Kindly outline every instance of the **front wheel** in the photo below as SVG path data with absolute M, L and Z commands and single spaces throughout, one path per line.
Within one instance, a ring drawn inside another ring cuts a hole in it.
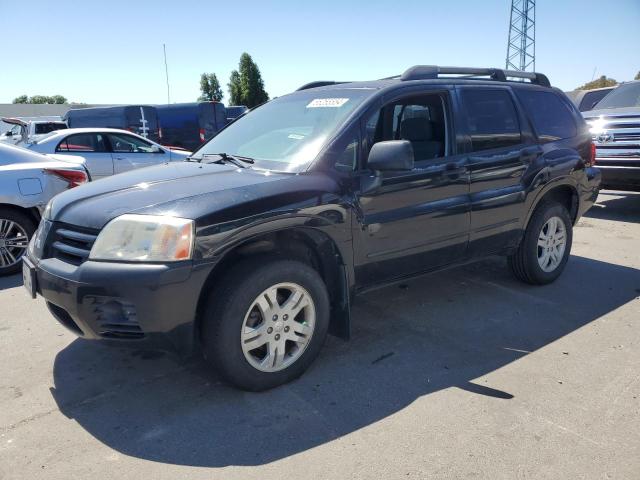
M 517 278 L 527 283 L 540 285 L 551 283 L 562 273 L 568 260 L 572 244 L 572 223 L 568 212 L 565 206 L 559 203 L 549 201 L 539 205 L 530 220 L 521 243 L 516 252 L 509 257 L 509 265 Z
M 218 282 L 208 300 L 202 321 L 202 340 L 205 357 L 220 374 L 230 383 L 245 390 L 260 391 L 291 381 L 301 375 L 318 355 L 326 336 L 329 322 L 329 300 L 326 287 L 320 275 L 310 266 L 294 260 L 277 260 L 265 261 L 262 257 L 245 261 Z

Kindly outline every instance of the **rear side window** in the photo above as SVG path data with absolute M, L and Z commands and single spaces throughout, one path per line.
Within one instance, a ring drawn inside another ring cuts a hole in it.
M 540 141 L 547 142 L 573 137 L 577 135 L 577 126 L 572 112 L 567 104 L 555 93 L 535 90 L 521 90 L 517 91 L 517 95 L 520 100 L 529 114 Z
M 509 92 L 505 90 L 497 90 L 469 89 L 463 91 L 462 95 L 473 151 L 479 151 L 507 147 L 521 143 L 521 132 L 517 113 Z
M 56 150 L 58 152 L 107 152 L 104 136 L 100 134 L 77 134 L 69 136 L 59 144 Z

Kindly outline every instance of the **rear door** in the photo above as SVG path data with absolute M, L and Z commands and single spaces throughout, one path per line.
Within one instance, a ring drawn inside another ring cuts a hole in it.
M 93 180 L 113 175 L 114 171 L 113 159 L 108 147 L 106 136 L 101 133 L 81 133 L 66 136 L 58 144 L 55 151 L 67 155 L 71 155 L 83 157 L 86 161 L 86 166 Z
M 542 149 L 535 143 L 527 119 L 517 107 L 517 103 L 510 88 L 506 86 L 463 86 L 457 88 L 462 108 L 458 123 L 465 131 L 470 177 L 470 195 L 471 209 L 469 247 L 468 253 L 471 257 L 497 253 L 519 241 L 521 220 L 524 214 L 525 190 L 524 176 L 530 164 L 542 154 Z
M 169 155 L 151 143 L 132 135 L 116 133 L 108 133 L 108 137 L 114 161 L 114 172 L 115 174 L 139 168 L 155 165 L 164 162 L 170 161 Z

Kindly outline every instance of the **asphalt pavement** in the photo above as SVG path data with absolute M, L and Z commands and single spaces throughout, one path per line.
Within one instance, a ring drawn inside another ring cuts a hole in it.
M 569 479 L 640 479 L 640 194 L 606 193 L 575 229 L 572 256 L 562 277 L 552 285 L 534 288 L 512 278 L 504 259 L 483 261 L 370 293 L 358 299 L 353 310 L 353 338 L 349 343 L 330 337 L 317 361 L 299 381 L 260 394 L 239 392 L 225 385 L 198 360 L 184 361 L 168 353 L 107 347 L 78 339 L 53 320 L 41 299 L 30 301 L 19 276 L 0 278 L 0 479 L 116 478 L 121 479 L 385 479 L 405 478 Z

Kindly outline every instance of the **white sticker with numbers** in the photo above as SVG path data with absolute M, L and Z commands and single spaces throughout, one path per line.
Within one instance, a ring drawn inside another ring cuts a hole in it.
M 344 105 L 349 99 L 347 98 L 322 98 L 318 99 L 314 99 L 308 104 L 306 108 L 338 108 Z

